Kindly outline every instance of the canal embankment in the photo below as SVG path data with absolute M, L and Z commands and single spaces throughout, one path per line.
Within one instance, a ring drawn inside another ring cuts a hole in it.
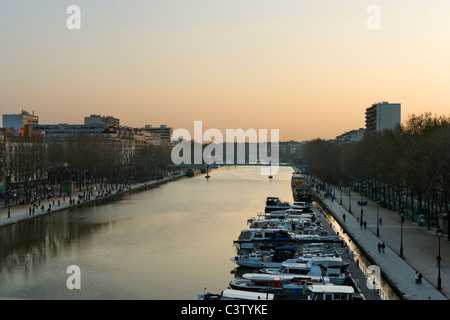
M 320 198 L 316 198 L 317 204 L 322 212 L 327 216 L 327 219 L 330 223 L 330 227 L 334 229 L 336 233 L 342 236 L 349 250 L 347 257 L 350 261 L 349 268 L 348 268 L 361 290 L 368 300 L 376 300 L 380 299 L 387 300 L 397 300 L 401 299 L 401 293 L 395 285 L 387 277 L 381 269 L 380 278 L 376 280 L 376 276 L 372 271 L 371 273 L 369 267 L 376 264 L 376 263 L 369 253 L 358 241 L 357 237 L 354 237 L 351 229 L 346 226 L 348 225 L 339 222 L 334 212 L 330 210 L 324 202 Z M 371 287 L 368 286 L 367 279 L 371 279 Z
M 375 266 L 379 268 L 381 276 L 400 299 L 409 300 L 447 300 L 446 296 L 440 291 L 429 281 L 424 278 L 420 285 L 415 282 L 415 274 L 417 269 L 410 265 L 391 248 L 389 243 L 385 243 L 385 248 L 384 252 L 378 250 L 378 243 L 384 243 L 384 241 L 370 230 L 359 222 L 359 215 L 354 215 L 348 211 L 337 201 L 330 197 L 325 197 L 317 201 L 323 210 L 332 216 L 342 231 L 361 252 L 362 256 L 368 260 L 368 264 Z M 387 221 L 384 221 L 383 232 L 397 232 L 397 225 L 386 228 Z M 369 214 L 365 207 L 365 218 Z
M 98 195 L 93 192 L 89 193 L 88 189 L 84 189 L 73 192 L 70 197 L 62 195 L 44 199 L 40 202 L 41 206 L 34 208 L 36 210 L 31 210 L 32 206 L 28 204 L 24 205 L 18 205 L 9 207 L 4 207 L 0 209 L 0 227 L 3 227 L 21 222 L 31 220 L 42 216 L 56 213 L 64 210 L 73 209 L 115 199 L 135 193 L 158 187 L 163 184 L 175 181 L 187 177 L 185 172 L 171 175 L 160 179 L 142 182 L 114 190 L 109 190 Z

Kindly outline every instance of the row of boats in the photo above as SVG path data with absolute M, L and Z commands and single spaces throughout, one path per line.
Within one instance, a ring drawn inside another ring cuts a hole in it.
M 209 299 L 268 300 L 286 299 L 293 300 L 345 300 L 364 299 L 347 271 L 348 263 L 343 260 L 342 255 L 346 250 L 345 243 L 341 237 L 327 232 L 325 226 L 321 224 L 320 213 L 311 202 L 302 201 L 291 203 L 282 201 L 277 197 L 267 197 L 264 212 L 247 220 L 248 227 L 240 232 L 239 237 L 234 242 L 236 249 L 236 255 L 229 259 L 237 265 L 234 280 L 230 281 L 229 287 L 220 294 L 213 295 L 209 293 L 199 294 L 199 299 L 205 300 Z

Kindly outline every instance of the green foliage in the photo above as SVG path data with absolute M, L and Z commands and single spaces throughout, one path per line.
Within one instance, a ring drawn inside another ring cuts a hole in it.
M 427 207 L 428 211 L 448 211 L 448 200 L 450 196 L 449 184 L 450 178 L 450 116 L 432 116 L 431 112 L 419 115 L 411 115 L 403 125 L 393 130 L 386 130 L 375 136 L 352 144 L 342 145 L 318 139 L 308 142 L 304 148 L 305 162 L 310 166 L 309 173 L 328 183 L 335 184 L 340 182 L 349 186 L 353 186 L 355 190 L 363 190 L 367 195 L 371 194 L 375 197 L 389 200 L 396 199 L 403 199 L 401 195 L 410 194 L 412 211 L 420 211 L 422 206 Z M 414 208 L 414 199 L 419 199 L 419 208 Z

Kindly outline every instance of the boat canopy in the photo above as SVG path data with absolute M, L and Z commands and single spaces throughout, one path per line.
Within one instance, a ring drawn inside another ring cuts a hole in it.
M 340 257 L 328 257 L 316 256 L 318 257 L 314 257 L 309 261 L 308 262 L 308 267 L 312 267 L 313 265 L 318 266 L 322 266 L 327 268 L 334 267 L 341 267 L 345 264 L 344 263 L 343 259 Z
M 281 262 L 291 258 L 295 255 L 296 251 L 293 247 L 289 246 L 279 246 L 275 248 L 275 249 L 273 257 L 273 261 L 277 262 Z
M 244 279 L 258 281 L 258 280 L 263 281 L 293 281 L 296 279 L 295 281 L 308 280 L 318 282 L 330 283 L 330 278 L 326 276 L 322 277 L 323 276 L 300 275 L 298 274 L 279 274 L 257 273 L 246 273 L 242 275 L 243 280 Z
M 274 298 L 274 294 L 272 293 L 253 292 L 249 291 L 232 289 L 227 289 L 223 291 L 222 295 L 221 300 L 273 300 Z
M 354 293 L 354 289 L 352 286 L 342 285 L 337 285 L 328 284 L 324 285 L 310 285 L 308 288 L 309 291 L 316 293 L 337 293 L 350 294 Z

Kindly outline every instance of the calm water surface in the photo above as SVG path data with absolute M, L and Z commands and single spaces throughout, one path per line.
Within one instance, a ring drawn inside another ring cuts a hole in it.
M 212 171 L 210 180 L 205 179 L 203 174 L 168 183 L 156 188 L 121 197 L 116 200 L 55 213 L 26 222 L 0 229 L 0 297 L 27 299 L 139 299 L 164 300 L 197 299 L 197 294 L 203 293 L 205 287 L 209 292 L 218 293 L 227 288 L 229 281 L 234 277 L 231 271 L 237 266 L 229 260 L 236 252 L 233 242 L 246 226 L 247 219 L 263 211 L 266 197 L 277 196 L 286 201 L 293 202 L 290 181 L 293 170 L 283 166 L 271 181 L 260 173 L 259 167 L 223 167 Z M 81 289 L 68 290 L 66 283 L 70 275 L 66 272 L 69 265 L 78 265 L 81 273 Z

